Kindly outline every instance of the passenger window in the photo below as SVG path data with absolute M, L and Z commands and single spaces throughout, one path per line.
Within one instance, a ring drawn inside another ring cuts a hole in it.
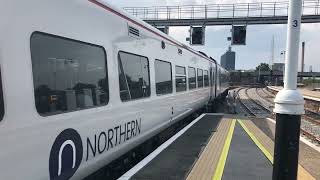
M 142 98 L 151 96 L 150 95 L 150 90 L 149 67 L 149 63 L 147 58 L 145 57 L 129 53 L 123 52 L 119 52 L 118 56 L 119 70 L 120 95 L 121 100 L 123 101 L 127 101 Z
M 49 115 L 62 113 L 84 109 L 107 104 L 109 99 L 106 54 L 103 47 L 70 39 L 38 32 L 36 32 L 31 37 L 31 50 L 35 100 L 37 111 L 42 115 Z
M 203 86 L 203 70 L 201 69 L 197 69 L 197 71 L 198 77 L 197 75 L 198 83 L 198 88 L 202 88 Z
M 191 67 L 189 67 L 188 70 L 188 74 L 189 78 L 188 76 L 189 84 L 189 89 L 193 89 L 196 88 L 196 73 L 195 68 Z
M 155 72 L 156 90 L 156 94 L 159 95 L 167 94 L 172 93 L 173 86 L 172 83 L 172 70 L 171 63 L 169 62 L 164 61 L 160 60 L 155 60 Z
M 209 74 L 207 70 L 204 70 L 204 87 L 208 87 L 209 85 Z
M 176 92 L 186 91 L 187 87 L 186 86 L 186 71 L 185 67 L 178 66 L 177 65 L 175 69 L 176 71 Z

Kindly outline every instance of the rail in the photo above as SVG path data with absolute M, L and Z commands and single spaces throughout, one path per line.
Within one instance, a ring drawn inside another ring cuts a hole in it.
M 306 114 L 302 115 L 301 127 L 300 129 L 302 134 L 304 135 L 315 142 L 317 142 L 319 145 L 320 143 L 320 136 L 319 132 L 320 128 L 320 124 L 319 115 L 315 113 L 314 113 L 306 108 L 305 107 Z M 265 94 L 269 94 L 270 93 L 266 92 L 262 89 Z M 315 117 L 313 116 L 312 115 L 312 114 L 316 115 Z M 263 98 L 262 96 L 259 97 Z M 271 103 L 273 104 L 272 101 Z
M 272 115 L 271 111 L 263 106 L 259 103 L 257 102 L 249 96 L 247 91 L 248 91 L 249 88 L 239 88 L 237 91 L 238 100 L 240 103 L 250 115 L 252 115 L 256 117 L 266 117 L 270 115 Z M 240 91 L 244 91 L 244 93 L 243 95 L 248 99 L 244 100 L 242 98 L 244 97 L 240 97 Z
M 245 109 L 250 115 L 255 116 L 255 115 L 247 105 L 241 100 L 239 92 L 244 88 L 239 88 L 236 93 L 237 93 L 237 96 L 238 100 L 243 108 L 245 108 Z

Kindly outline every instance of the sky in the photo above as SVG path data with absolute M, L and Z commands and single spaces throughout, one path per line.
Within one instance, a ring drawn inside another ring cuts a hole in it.
M 269 63 L 271 62 L 272 50 L 272 39 L 274 36 L 274 62 L 284 62 L 284 55 L 281 55 L 281 51 L 286 50 L 286 39 L 287 25 L 283 24 L 277 25 L 247 25 L 247 37 L 245 46 L 232 46 L 232 50 L 236 52 L 236 69 L 253 69 L 262 62 Z M 231 41 L 227 41 L 227 37 L 231 36 L 231 31 L 230 33 L 231 26 L 206 26 L 206 41 L 204 46 L 192 46 L 192 48 L 202 51 L 220 62 L 221 55 L 227 51 Z M 305 71 L 309 71 L 311 65 L 313 71 L 320 71 L 320 23 L 318 24 L 302 24 L 301 31 L 300 42 L 305 41 L 306 45 L 305 58 Z M 173 6 L 171 5 L 195 5 L 216 4 L 258 2 L 264 2 L 260 0 L 104 0 L 121 8 L 126 7 Z M 169 27 L 169 35 L 181 42 L 187 44 L 186 38 L 189 34 L 189 27 Z M 301 59 L 301 48 L 299 54 L 299 62 Z M 299 63 L 299 71 L 300 69 L 300 61 Z

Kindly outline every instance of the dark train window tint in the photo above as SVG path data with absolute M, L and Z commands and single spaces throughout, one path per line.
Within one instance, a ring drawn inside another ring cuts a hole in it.
M 175 75 L 176 79 L 176 92 L 186 91 L 187 87 L 186 86 L 186 72 L 185 67 L 177 66 L 176 67 L 176 77 Z
M 189 67 L 188 70 L 188 77 L 189 85 L 189 89 L 193 89 L 196 88 L 196 72 L 195 68 Z
M 156 91 L 157 95 L 167 94 L 172 93 L 173 86 L 172 83 L 172 70 L 171 63 L 164 61 L 159 60 L 155 60 L 155 73 Z
M 84 109 L 107 104 L 109 99 L 106 54 L 103 47 L 78 41 L 56 36 L 38 32 L 36 32 L 31 37 L 31 48 L 32 64 L 34 84 L 35 101 L 37 110 L 41 115 L 49 115 L 62 113 Z
M 1 75 L 1 71 L 0 73 L 0 122 L 3 118 L 4 114 L 4 106 L 3 93 Z
M 198 87 L 199 88 L 203 87 L 203 70 L 201 69 L 197 69 L 197 73 Z
M 149 63 L 147 58 L 145 57 L 129 53 L 123 52 L 119 52 L 118 56 L 118 60 L 120 91 L 120 97 L 122 101 L 127 101 L 142 98 L 151 96 L 150 95 L 150 90 L 149 67 Z
M 209 85 L 209 74 L 207 70 L 204 70 L 204 87 L 208 87 Z

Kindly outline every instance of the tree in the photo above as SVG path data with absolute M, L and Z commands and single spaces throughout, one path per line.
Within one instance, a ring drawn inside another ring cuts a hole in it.
M 256 67 L 256 71 L 259 71 L 260 68 L 260 71 L 268 71 L 272 70 L 270 69 L 268 64 L 266 63 L 262 63 Z

